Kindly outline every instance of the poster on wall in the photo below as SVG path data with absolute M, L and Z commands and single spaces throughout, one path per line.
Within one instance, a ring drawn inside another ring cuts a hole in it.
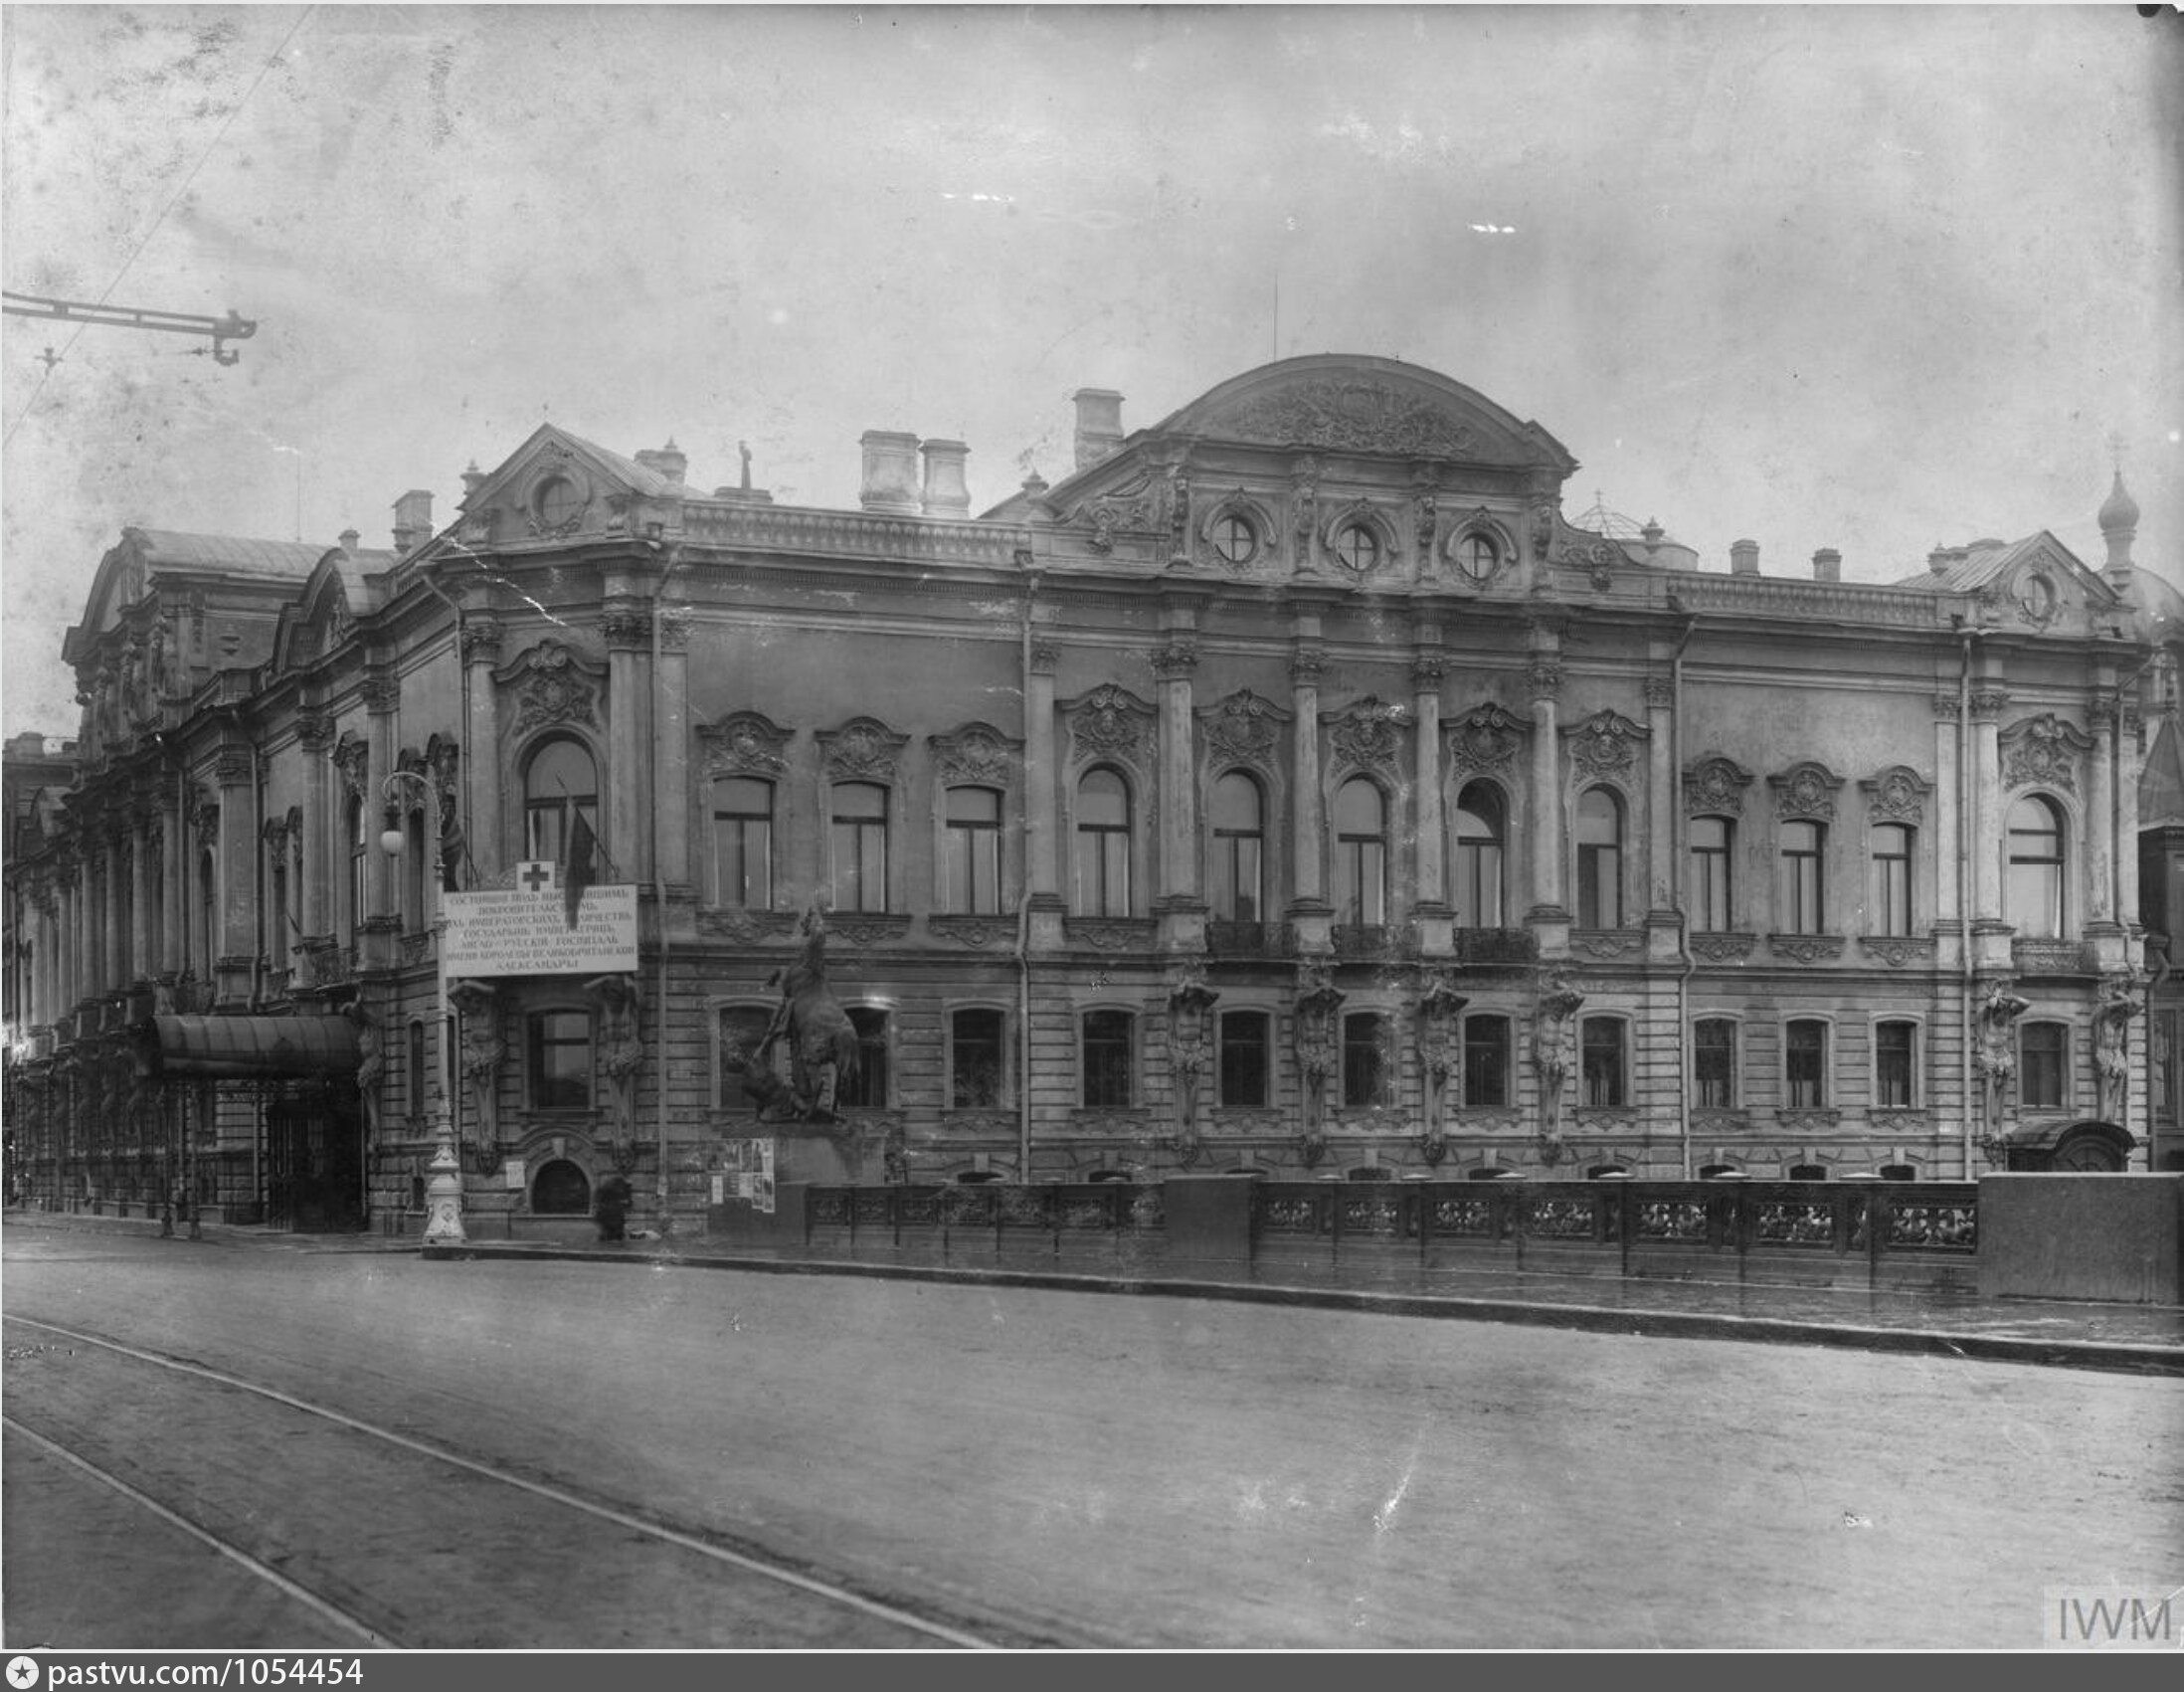
M 775 1212 L 775 1142 L 772 1138 L 723 1141 L 721 1149 L 722 1167 L 715 1181 L 716 1195 L 731 1187 L 737 1201 L 752 1203 L 763 1215 Z

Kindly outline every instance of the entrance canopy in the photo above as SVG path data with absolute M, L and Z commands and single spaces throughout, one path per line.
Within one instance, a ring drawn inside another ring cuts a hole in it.
M 356 1025 L 341 1017 L 164 1016 L 152 1018 L 140 1036 L 154 1071 L 165 1076 L 222 1079 L 259 1079 L 355 1073 L 361 1054 Z

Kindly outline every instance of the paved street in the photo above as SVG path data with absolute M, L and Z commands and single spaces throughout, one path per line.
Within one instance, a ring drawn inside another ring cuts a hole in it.
M 279 1405 L 56 1338 L 27 1317 L 189 1361 L 525 1477 L 771 1557 L 1008 1644 L 1221 1646 L 2037 1645 L 2048 1587 L 2176 1588 L 2184 1538 L 2184 1383 L 2012 1365 L 1547 1330 L 1169 1298 L 1116 1299 L 1024 1288 L 266 1249 L 10 1227 L 6 1235 L 7 1412 L 19 1424 L 116 1469 L 183 1516 L 261 1534 L 403 1644 L 871 1644 L 891 1624 L 724 1586 L 692 1605 L 693 1571 L 626 1534 Z M 125 1502 L 12 1431 L 6 1442 L 7 1642 L 114 1643 L 132 1605 L 165 1604 L 176 1629 L 209 1643 L 355 1642 L 261 1592 L 179 1530 L 131 1531 Z

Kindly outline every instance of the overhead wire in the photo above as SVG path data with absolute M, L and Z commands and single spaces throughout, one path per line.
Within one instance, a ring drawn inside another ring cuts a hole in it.
M 178 188 L 169 198 L 107 285 L 92 303 L 104 306 L 178 203 L 274 67 L 279 66 L 290 42 L 316 8 L 315 4 L 303 7 L 235 105 L 231 108 L 217 133 L 205 146 Z M 0 440 L 0 447 L 11 443 L 23 423 L 28 420 L 59 363 L 66 361 L 86 329 L 93 325 L 79 324 L 58 355 L 51 359 L 21 411 Z

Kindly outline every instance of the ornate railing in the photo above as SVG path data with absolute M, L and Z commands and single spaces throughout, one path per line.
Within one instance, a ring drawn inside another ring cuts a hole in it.
M 1214 920 L 1206 923 L 1207 951 L 1215 958 L 1261 958 L 1290 956 L 1294 950 L 1293 930 L 1288 924 L 1225 921 Z
M 1107 1182 L 1032 1186 L 1002 1183 L 941 1186 L 812 1187 L 805 1202 L 809 1233 L 847 1233 L 849 1242 L 911 1245 L 961 1235 L 983 1235 L 997 1247 L 1008 1239 L 1047 1234 L 1058 1251 L 1064 1237 L 1156 1235 L 1166 1226 L 1160 1187 Z
M 2012 962 L 2020 976 L 2060 976 L 2092 974 L 2096 969 L 2093 960 L 2089 956 L 2090 948 L 2080 941 L 2020 938 L 2012 941 Z
M 1462 963 L 1529 963 L 1537 957 L 1537 938 L 1530 930 L 1498 928 L 1457 928 L 1453 934 L 1456 958 Z

